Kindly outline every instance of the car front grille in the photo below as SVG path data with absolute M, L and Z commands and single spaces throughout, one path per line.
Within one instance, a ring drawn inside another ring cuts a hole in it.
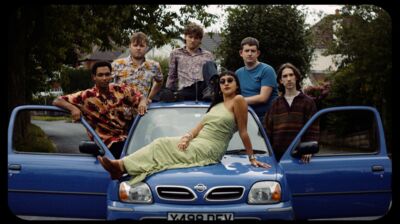
M 240 186 L 222 186 L 218 187 L 215 187 L 210 189 L 206 194 L 205 199 L 208 201 L 229 201 L 238 200 L 242 198 L 244 191 L 244 187 Z
M 184 186 L 165 185 L 161 185 L 156 187 L 156 191 L 159 198 L 163 200 L 176 201 L 193 201 L 197 199 L 197 194 L 193 190 L 188 187 Z M 218 186 L 210 189 L 205 193 L 204 200 L 209 202 L 228 201 L 240 200 L 243 196 L 245 189 L 243 186 Z
M 197 197 L 195 193 L 189 188 L 182 186 L 158 186 L 156 187 L 156 191 L 157 193 L 159 198 L 166 200 L 181 201 L 192 201 L 196 199 Z

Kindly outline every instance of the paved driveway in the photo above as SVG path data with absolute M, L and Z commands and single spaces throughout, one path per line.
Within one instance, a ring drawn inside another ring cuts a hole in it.
M 78 123 L 70 123 L 63 120 L 59 121 L 50 121 L 32 120 L 31 122 L 41 128 L 55 145 L 58 153 L 79 153 L 79 143 L 83 140 L 89 140 L 85 129 L 82 124 Z

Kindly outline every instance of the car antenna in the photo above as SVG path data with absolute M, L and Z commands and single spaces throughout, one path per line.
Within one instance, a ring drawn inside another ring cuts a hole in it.
M 198 104 L 198 88 L 197 84 L 198 86 L 197 78 L 195 78 L 195 97 L 196 95 L 195 103 Z

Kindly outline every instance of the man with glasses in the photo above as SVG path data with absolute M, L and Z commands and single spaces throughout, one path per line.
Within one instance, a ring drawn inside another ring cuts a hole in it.
M 79 121 L 81 115 L 83 115 L 115 157 L 119 158 L 128 133 L 129 123 L 136 114 L 144 115 L 146 108 L 146 98 L 138 91 L 135 88 L 125 84 L 118 84 L 110 83 L 112 78 L 111 72 L 112 68 L 110 62 L 96 62 L 92 68 L 92 78 L 95 84 L 93 88 L 58 97 L 53 101 L 53 105 L 64 108 L 70 111 L 74 122 Z M 88 132 L 89 138 L 93 140 L 93 137 Z
M 240 55 L 243 59 L 245 66 L 240 68 L 235 72 L 239 79 L 241 86 L 242 94 L 249 105 L 253 108 L 262 123 L 265 114 L 270 107 L 273 101 L 278 95 L 276 76 L 274 68 L 267 64 L 257 61 L 260 54 L 258 39 L 251 37 L 247 37 L 242 40 L 241 44 Z

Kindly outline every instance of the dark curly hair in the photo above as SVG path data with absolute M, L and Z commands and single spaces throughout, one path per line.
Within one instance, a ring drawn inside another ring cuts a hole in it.
M 97 68 L 100 67 L 107 67 L 111 70 L 109 71 L 112 71 L 112 67 L 110 63 L 106 61 L 100 61 L 98 62 L 97 62 L 93 65 L 91 69 L 91 73 L 92 75 L 96 75 L 97 71 Z
M 201 39 L 203 38 L 204 32 L 203 28 L 199 25 L 195 23 L 191 22 L 184 27 L 184 35 L 193 35 L 198 38 Z

